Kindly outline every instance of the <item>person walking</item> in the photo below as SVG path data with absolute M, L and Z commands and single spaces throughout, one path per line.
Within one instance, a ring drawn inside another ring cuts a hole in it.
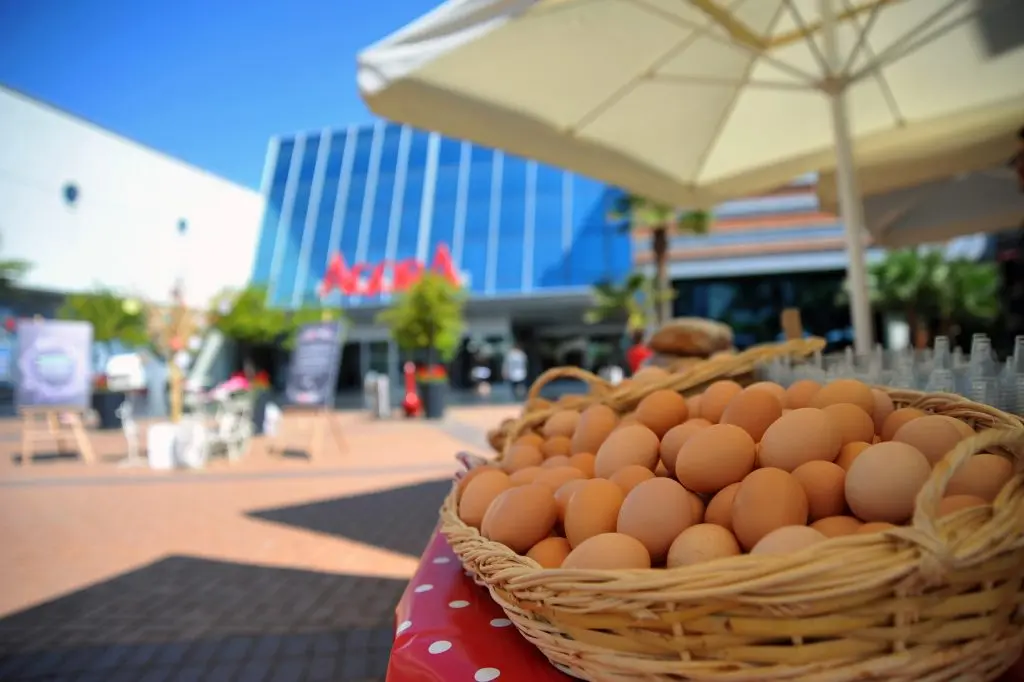
M 526 389 L 527 373 L 527 357 L 525 353 L 517 344 L 513 344 L 505 356 L 504 361 L 503 373 L 505 380 L 511 383 L 513 394 L 517 399 L 521 399 L 525 393 Z

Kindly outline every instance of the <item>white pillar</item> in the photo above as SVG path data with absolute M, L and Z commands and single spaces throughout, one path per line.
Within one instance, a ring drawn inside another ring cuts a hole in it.
M 837 76 L 834 90 L 825 93 L 829 98 L 833 126 L 836 157 L 836 180 L 841 219 L 843 220 L 848 260 L 848 272 L 851 315 L 854 329 L 855 349 L 858 354 L 867 354 L 873 346 L 874 339 L 870 304 L 868 296 L 865 251 L 865 231 L 862 199 L 857 182 L 855 161 L 853 155 L 847 104 L 845 75 L 837 73 L 843 66 L 844 60 L 839 53 L 834 0 L 820 0 L 824 51 L 832 75 Z

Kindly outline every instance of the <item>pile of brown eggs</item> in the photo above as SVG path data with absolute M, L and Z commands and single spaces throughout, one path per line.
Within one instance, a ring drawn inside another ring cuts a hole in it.
M 605 405 L 556 412 L 536 431 L 518 436 L 499 465 L 473 468 L 459 483 L 458 514 L 465 523 L 546 568 L 621 569 L 683 566 L 744 553 L 759 554 L 793 552 L 834 536 L 881 531 L 910 521 L 917 495 L 939 460 L 974 430 L 962 421 L 909 408 L 895 409 L 889 395 L 855 380 L 837 380 L 823 386 L 811 380 L 799 381 L 787 388 L 765 381 L 745 388 L 727 379 L 713 384 L 701 395 L 687 399 L 671 390 L 658 390 L 645 397 L 632 412 L 621 416 Z M 940 515 L 991 502 L 1013 473 L 1011 461 L 995 454 L 977 454 L 953 476 L 940 507 Z M 633 381 L 656 380 L 665 375 L 645 369 Z

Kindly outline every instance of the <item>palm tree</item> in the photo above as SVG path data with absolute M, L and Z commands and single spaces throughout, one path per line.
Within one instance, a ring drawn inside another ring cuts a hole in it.
M 650 279 L 640 273 L 633 273 L 620 285 L 609 282 L 601 282 L 593 287 L 594 306 L 584 314 L 584 319 L 589 325 L 605 321 L 626 318 L 626 332 L 630 335 L 647 328 L 651 315 L 651 308 L 656 298 Z
M 959 323 L 974 321 L 990 321 L 997 317 L 1000 311 L 999 290 L 1002 283 L 998 267 L 992 262 L 975 262 L 967 260 L 955 260 L 950 262 L 943 263 L 933 273 L 940 327 L 943 333 L 950 337 L 955 336 Z
M 651 240 L 651 250 L 654 260 L 656 289 L 659 293 L 658 304 L 655 308 L 655 321 L 660 325 L 672 317 L 672 307 L 671 286 L 668 275 L 668 257 L 670 232 L 679 232 L 687 234 L 702 235 L 707 233 L 710 225 L 710 215 L 704 211 L 685 211 L 632 194 L 625 194 L 618 198 L 608 216 L 610 220 L 621 224 L 624 230 L 645 229 L 649 231 Z

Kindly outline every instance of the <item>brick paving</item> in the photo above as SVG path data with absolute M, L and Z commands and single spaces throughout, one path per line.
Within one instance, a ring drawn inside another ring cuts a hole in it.
M 314 462 L 270 455 L 264 443 L 256 443 L 247 458 L 234 465 L 216 461 L 207 471 L 163 473 L 114 466 L 125 445 L 118 434 L 95 434 L 92 441 L 104 460 L 92 467 L 76 461 L 40 461 L 27 468 L 16 465 L 17 425 L 0 421 L 0 671 L 3 682 L 170 682 L 175 681 L 224 682 L 359 682 L 383 679 L 391 644 L 393 610 L 436 521 L 436 509 L 448 489 L 456 451 L 468 449 L 487 455 L 473 435 L 480 418 L 468 410 L 454 410 L 449 424 L 431 425 L 421 422 L 369 422 L 360 414 L 343 415 L 345 447 Z

